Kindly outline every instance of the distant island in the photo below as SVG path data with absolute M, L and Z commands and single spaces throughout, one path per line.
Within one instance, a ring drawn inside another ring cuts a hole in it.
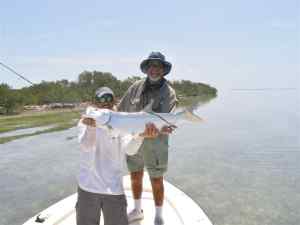
M 50 104 L 59 106 L 59 104 L 69 106 L 83 102 L 88 102 L 92 100 L 95 90 L 103 85 L 112 88 L 118 98 L 121 97 L 132 83 L 143 78 L 136 76 L 129 77 L 124 80 L 119 80 L 109 72 L 92 71 L 94 72 L 84 71 L 78 75 L 77 81 L 69 81 L 65 79 L 51 82 L 43 81 L 41 83 L 19 89 L 12 89 L 6 84 L 0 84 L 0 114 L 5 115 L 16 114 L 21 112 L 24 110 L 24 106 L 43 105 L 48 105 Z M 180 101 L 193 96 L 206 96 L 213 98 L 217 96 L 217 89 L 207 84 L 185 80 L 181 80 L 179 81 L 168 81 L 175 90 Z

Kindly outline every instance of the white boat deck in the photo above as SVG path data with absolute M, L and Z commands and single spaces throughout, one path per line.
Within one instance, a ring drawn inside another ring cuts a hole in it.
M 212 225 L 210 221 L 198 205 L 184 193 L 169 183 L 165 181 L 165 197 L 163 213 L 165 221 L 165 225 Z M 77 198 L 77 194 L 74 194 L 53 205 L 40 213 L 40 218 L 46 218 L 43 223 L 35 223 L 36 215 L 27 221 L 24 225 L 36 225 L 40 224 L 47 225 L 76 225 L 75 205 Z M 154 225 L 154 217 L 155 209 L 150 182 L 148 177 L 144 176 L 144 189 L 142 197 L 142 205 L 144 212 L 144 219 L 130 224 L 132 225 Z M 130 180 L 128 176 L 123 179 L 124 181 L 125 193 L 127 198 L 128 206 L 128 212 L 133 208 L 133 199 L 130 188 Z M 102 215 L 100 224 L 103 225 L 103 217 Z
M 154 205 L 152 195 L 152 193 L 147 192 L 145 193 L 144 191 L 143 196 L 143 209 L 145 213 L 144 215 L 145 217 L 143 220 L 134 222 L 135 223 L 131 223 L 131 225 L 144 225 L 153 224 L 154 216 Z M 180 216 L 168 202 L 165 202 L 164 209 L 164 216 L 168 219 L 165 224 L 166 225 L 179 225 L 185 224 L 181 217 Z M 75 211 L 72 211 L 69 215 L 64 218 L 60 223 L 57 224 L 61 225 L 74 225 L 76 224 L 75 217 Z M 128 203 L 128 209 L 132 209 L 133 207 L 133 201 L 132 196 L 130 192 L 128 192 L 127 194 L 126 192 Z M 103 225 L 103 217 L 101 217 L 101 223 L 99 224 Z

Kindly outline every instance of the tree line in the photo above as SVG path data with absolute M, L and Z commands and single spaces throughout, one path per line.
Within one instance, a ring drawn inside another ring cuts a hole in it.
M 50 82 L 46 81 L 42 81 L 41 83 L 19 89 L 13 89 L 6 84 L 0 84 L 0 114 L 12 114 L 17 112 L 21 112 L 24 105 L 41 105 L 53 103 L 76 103 L 88 101 L 91 101 L 96 89 L 102 86 L 106 86 L 110 87 L 118 98 L 120 98 L 130 86 L 136 81 L 141 79 L 141 77 L 135 76 L 129 77 L 124 80 L 119 80 L 109 72 L 89 71 L 85 71 L 79 74 L 77 81 L 69 81 L 65 79 Z M 170 83 L 176 91 L 176 92 L 179 97 L 208 95 L 216 96 L 217 92 L 215 88 L 203 83 L 198 83 L 186 80 L 181 80 L 179 81 L 171 81 Z

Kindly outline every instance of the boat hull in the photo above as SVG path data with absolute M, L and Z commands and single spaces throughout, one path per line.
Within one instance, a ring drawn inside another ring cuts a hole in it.
M 192 199 L 183 192 L 168 182 L 164 180 L 165 192 L 164 210 L 163 212 L 165 221 L 165 225 L 212 225 L 211 222 L 203 211 Z M 27 221 L 22 225 L 76 225 L 75 205 L 77 200 L 77 194 L 73 194 L 44 210 Z M 130 225 L 152 225 L 154 220 L 155 210 L 152 193 L 151 185 L 149 181 L 148 174 L 144 177 L 142 201 L 142 205 L 144 212 L 144 219 L 141 221 L 136 221 Z M 133 199 L 130 186 L 130 176 L 125 176 L 123 182 L 128 204 L 128 211 L 133 208 Z M 100 224 L 103 225 L 103 218 L 102 216 Z M 40 219 L 40 223 L 36 221 Z

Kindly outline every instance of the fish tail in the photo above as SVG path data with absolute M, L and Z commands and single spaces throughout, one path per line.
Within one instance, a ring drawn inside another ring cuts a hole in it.
M 187 121 L 194 122 L 203 122 L 204 120 L 193 112 L 192 110 L 186 109 L 185 108 L 183 115 L 183 116 Z

